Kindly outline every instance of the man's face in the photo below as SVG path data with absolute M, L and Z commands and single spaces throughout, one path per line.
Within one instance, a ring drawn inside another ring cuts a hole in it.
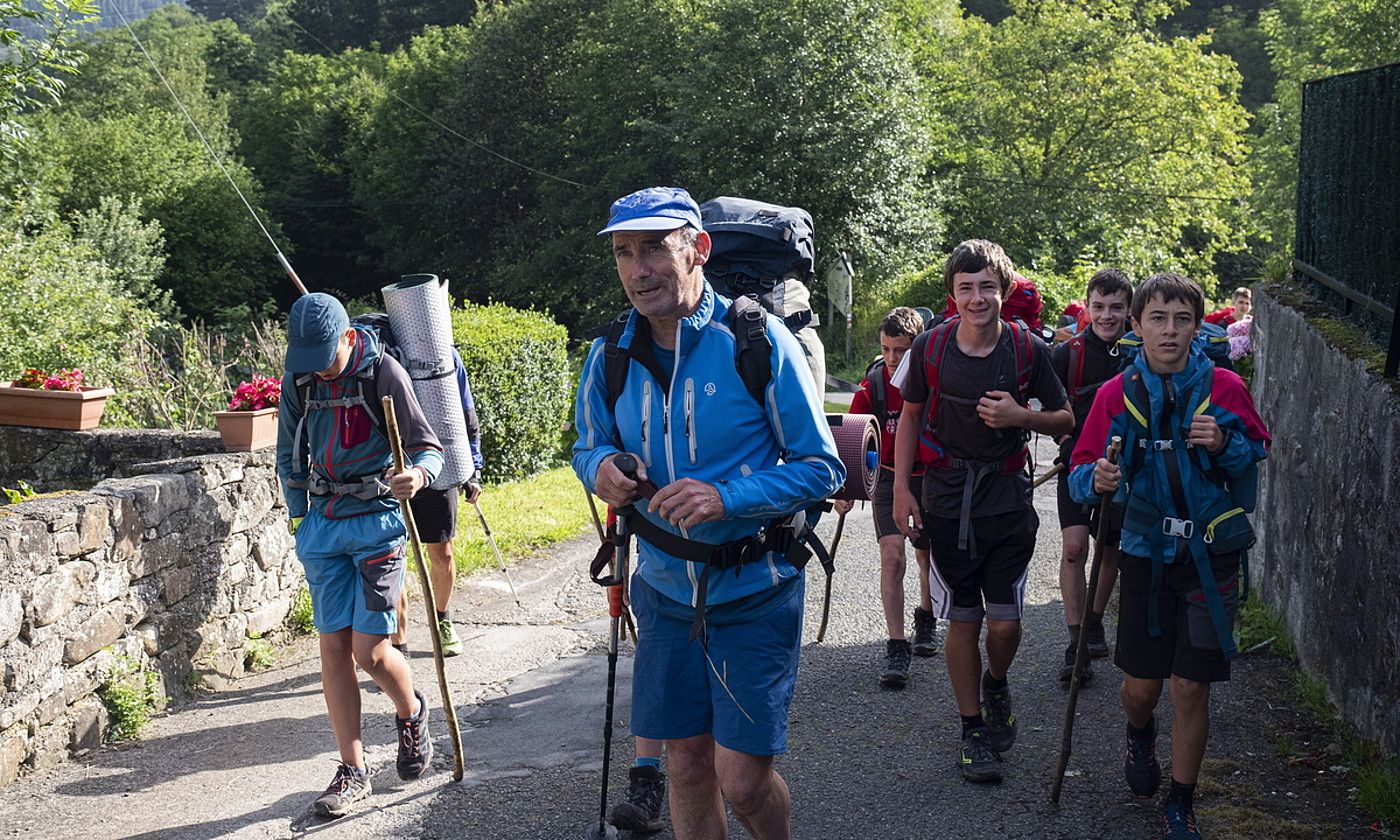
M 995 323 L 999 317 L 1002 304 L 1002 287 L 1000 279 L 988 268 L 975 273 L 956 273 L 953 278 L 952 291 L 957 310 L 963 321 L 976 328 L 984 328 Z
M 1122 336 L 1124 332 L 1129 310 L 1126 293 L 1120 291 L 1111 295 L 1105 295 L 1096 290 L 1089 295 L 1088 308 L 1092 328 L 1099 338 L 1107 342 L 1113 342 Z
M 1184 369 L 1192 340 L 1199 326 L 1193 308 L 1184 301 L 1167 302 L 1157 297 L 1147 301 L 1140 319 L 1135 321 L 1135 328 L 1142 339 L 1145 353 L 1151 369 L 1159 373 L 1172 373 Z
M 332 380 L 339 376 L 347 366 L 353 349 L 353 328 L 346 330 L 340 337 L 337 344 L 336 354 L 330 367 L 315 374 L 325 380 Z
M 892 374 L 912 345 L 912 339 L 907 336 L 890 336 L 881 331 L 880 338 L 881 355 L 888 371 Z
M 612 249 L 618 272 L 628 299 L 643 317 L 684 317 L 694 311 L 703 293 L 703 273 L 700 268 L 707 260 L 710 249 L 710 238 L 703 232 L 699 232 L 693 249 L 685 243 L 685 229 L 681 228 L 673 231 L 625 231 L 612 234 Z
M 1252 307 L 1252 298 L 1241 295 L 1233 298 L 1233 303 L 1235 314 L 1237 320 L 1250 315 Z

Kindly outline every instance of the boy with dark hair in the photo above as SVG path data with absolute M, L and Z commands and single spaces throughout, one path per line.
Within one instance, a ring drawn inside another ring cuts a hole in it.
M 355 665 L 366 671 L 396 707 L 398 735 L 397 771 L 403 780 L 417 779 L 426 772 L 433 754 L 425 696 L 415 689 L 407 660 L 388 641 L 396 626 L 394 606 L 403 581 L 405 528 L 399 505 L 432 482 L 443 466 L 442 450 L 414 395 L 408 375 L 392 357 L 382 354 L 374 331 L 352 326 L 342 304 L 329 294 L 315 293 L 302 296 L 291 308 L 277 443 L 277 466 L 299 558 L 305 569 L 319 639 L 323 693 L 341 759 L 334 779 L 312 808 L 320 816 L 339 817 L 372 792 L 361 739 L 361 700 Z M 378 406 L 385 395 L 393 400 L 410 467 L 397 473 Z
M 1129 787 L 1137 796 L 1150 797 L 1159 789 L 1161 772 L 1155 754 L 1156 725 L 1153 713 L 1168 676 L 1172 702 L 1171 787 L 1162 809 L 1166 838 L 1201 838 L 1194 819 L 1193 794 L 1208 737 L 1210 683 L 1228 680 L 1235 649 L 1232 627 L 1238 605 L 1242 555 L 1255 541 L 1246 513 L 1253 509 L 1258 462 L 1266 457 L 1271 439 L 1240 376 L 1214 366 L 1192 340 L 1201 323 L 1205 300 L 1198 285 L 1181 275 L 1166 273 L 1151 276 L 1137 291 L 1132 306 L 1133 325 L 1144 345 L 1132 366 L 1100 388 L 1073 454 L 1070 487 L 1074 500 L 1094 505 L 1104 493 L 1126 498 L 1120 561 L 1120 612 L 1115 663 L 1125 673 L 1120 695 L 1127 719 L 1125 773 Z M 1113 464 L 1103 456 L 1110 438 L 1123 437 L 1122 463 Z
M 1000 245 L 973 239 L 955 247 L 944 268 L 945 285 L 957 304 L 958 315 L 916 338 L 897 382 L 905 399 L 895 441 L 894 520 L 907 537 L 928 536 L 932 552 L 931 593 L 937 616 L 951 620 L 944 650 L 962 723 L 960 767 L 968 781 L 993 782 L 1001 780 L 1000 754 L 1010 749 L 1017 737 L 1007 674 L 1020 642 L 1025 576 L 1034 549 L 1038 520 L 1031 504 L 1027 441 L 1029 431 L 1058 436 L 1072 432 L 1073 417 L 1044 345 L 1029 329 L 1000 319 L 1001 306 L 1013 288 L 1013 267 Z M 920 504 L 908 487 L 917 455 L 927 465 Z M 987 669 L 983 673 L 979 639 L 984 615 L 987 619 Z M 1033 396 L 1043 407 L 1037 412 L 1027 406 Z
M 1098 271 L 1089 281 L 1086 292 L 1087 327 L 1053 348 L 1051 357 L 1055 372 L 1066 390 L 1075 418 L 1075 432 L 1081 430 L 1100 385 L 1117 375 L 1121 366 L 1116 342 L 1124 334 L 1134 291 L 1125 273 L 1111 268 Z M 1086 598 L 1085 568 L 1092 525 L 1089 509 L 1070 498 L 1067 467 L 1057 478 L 1058 515 L 1062 534 L 1062 556 L 1058 573 L 1069 638 L 1059 679 L 1066 684 L 1072 679 L 1075 649 Z M 1109 654 L 1102 616 L 1117 579 L 1116 536 L 1108 540 L 1102 559 L 1102 575 L 1093 599 L 1086 630 L 1088 653 L 1095 659 Z M 1060 440 L 1060 462 L 1068 466 L 1076 436 L 1070 434 Z M 1085 681 L 1093 675 L 1086 662 Z
M 896 525 L 893 514 L 894 460 L 894 440 L 903 403 L 902 395 L 891 383 L 891 377 L 923 327 L 923 320 L 913 308 L 897 307 L 886 315 L 878 328 L 882 355 L 873 362 L 852 399 L 849 414 L 874 414 L 881 428 L 879 476 L 872 499 L 872 509 L 880 556 L 880 594 L 888 635 L 885 670 L 880 674 L 880 685 L 889 688 L 903 688 L 908 682 L 911 655 L 932 656 L 938 652 L 937 627 L 929 591 L 929 545 L 926 537 L 913 539 L 919 574 L 920 605 L 914 609 L 914 637 L 912 645 L 906 637 L 904 617 L 905 538 Z M 920 497 L 924 468 L 917 464 L 908 482 L 912 494 Z M 845 513 L 854 505 L 849 499 L 833 502 L 838 512 Z

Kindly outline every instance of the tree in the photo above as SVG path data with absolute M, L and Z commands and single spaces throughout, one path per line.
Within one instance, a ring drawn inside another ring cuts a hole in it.
M 26 136 L 26 129 L 15 118 L 24 111 L 57 102 L 67 85 L 63 77 L 77 74 L 83 54 L 73 45 L 81 26 L 97 19 L 97 0 L 0 0 L 0 161 L 8 160 Z

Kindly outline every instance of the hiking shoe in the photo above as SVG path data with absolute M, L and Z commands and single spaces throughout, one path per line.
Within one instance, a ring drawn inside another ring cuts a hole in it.
M 1088 655 L 1095 659 L 1108 657 L 1109 649 L 1106 639 L 1105 628 L 1102 619 L 1096 619 L 1090 618 L 1086 627 L 1086 644 Z
M 400 778 L 407 781 L 419 778 L 428 770 L 433 753 L 433 747 L 428 728 L 428 709 L 425 698 L 421 692 L 415 691 L 415 695 L 420 705 L 419 711 L 416 717 L 405 719 L 396 716 L 395 720 L 398 731 L 398 750 L 396 766 Z
M 880 677 L 880 685 L 885 688 L 902 688 L 908 684 L 908 674 L 911 661 L 911 646 L 908 640 L 900 639 L 889 639 L 887 643 L 886 666 Z
M 657 768 L 649 766 L 633 766 L 629 772 L 629 783 L 624 801 L 614 806 L 609 817 L 609 822 L 617 828 L 637 832 L 649 833 L 659 831 L 664 825 L 661 813 L 662 805 L 666 798 L 666 775 Z
M 443 657 L 452 657 L 461 654 L 463 650 L 463 643 L 456 634 L 453 622 L 449 619 L 443 618 L 438 620 L 439 635 Z
M 960 767 L 962 775 L 968 781 L 979 783 L 994 783 L 1002 781 L 1001 760 L 997 752 L 993 749 L 989 732 L 986 727 L 979 727 L 970 731 L 962 738 L 960 752 Z
M 1065 650 L 1063 666 L 1059 673 L 1059 681 L 1067 685 L 1072 682 L 1076 652 L 1076 644 L 1072 641 Z M 1083 673 L 1081 679 L 1081 685 L 1086 685 L 1093 679 L 1092 660 L 1086 659 Z
M 338 764 L 335 776 L 325 791 L 313 804 L 313 811 L 317 816 L 334 818 L 343 816 L 349 813 L 354 803 L 367 797 L 372 791 L 368 773 L 342 762 Z
M 1164 837 L 1168 840 L 1201 840 L 1202 835 L 1197 829 L 1193 811 L 1191 807 L 1179 802 L 1168 802 L 1163 807 L 1162 816 L 1164 828 Z
M 1161 779 L 1161 770 L 1155 755 L 1156 725 L 1154 716 L 1149 722 L 1150 736 L 1140 739 L 1133 736 L 1130 723 L 1127 728 L 1125 764 L 1125 777 L 1130 788 L 1134 795 L 1144 798 L 1153 796 L 1159 788 Z
M 938 654 L 940 650 L 936 618 L 931 611 L 927 611 L 916 607 L 914 614 L 914 636 L 912 646 L 913 654 L 923 657 L 930 657 Z
M 1011 700 L 1009 686 L 999 689 L 991 689 L 983 688 L 982 710 L 990 740 L 991 748 L 998 753 L 1006 752 L 1014 745 L 1017 734 L 1017 722 L 1011 708 Z

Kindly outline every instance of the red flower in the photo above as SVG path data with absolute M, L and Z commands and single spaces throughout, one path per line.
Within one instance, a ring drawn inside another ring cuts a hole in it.
M 235 390 L 229 405 L 229 410 L 240 411 L 254 411 L 277 406 L 280 401 L 281 382 L 277 379 L 255 374 L 250 379 L 239 384 Z
M 46 374 L 41 370 L 29 367 L 14 383 L 15 387 L 62 391 L 81 391 L 84 377 L 83 371 L 79 369 L 65 369 Z

